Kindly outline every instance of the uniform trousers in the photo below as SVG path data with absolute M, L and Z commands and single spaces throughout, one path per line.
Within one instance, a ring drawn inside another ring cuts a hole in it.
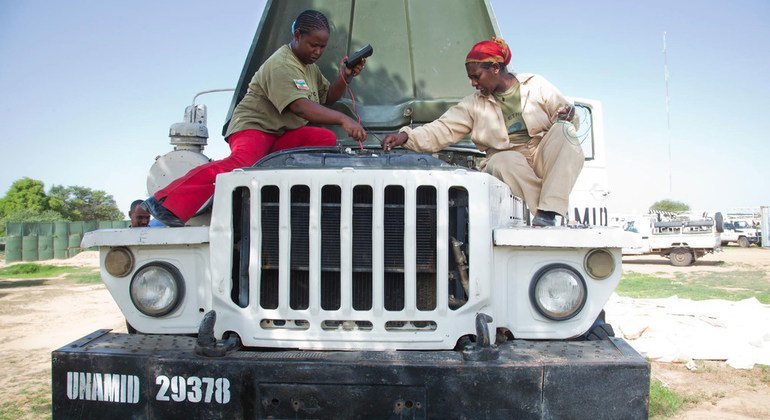
M 213 194 L 215 179 L 218 174 L 253 165 L 260 159 L 270 153 L 291 148 L 321 146 L 334 146 L 336 142 L 336 135 L 330 130 L 322 128 L 305 126 L 297 129 L 285 131 L 282 135 L 273 134 L 251 129 L 240 131 L 233 134 L 228 138 L 231 154 L 227 158 L 202 165 L 191 170 L 185 175 L 154 194 L 155 199 L 159 201 L 163 199 L 162 206 L 173 213 L 176 217 L 185 222 L 194 216 Z
M 558 122 L 542 137 L 534 137 L 528 143 L 517 145 L 508 150 L 487 150 L 487 159 L 481 163 L 482 170 L 500 179 L 508 185 L 513 195 L 523 198 L 533 215 L 537 209 L 555 212 L 565 217 L 567 216 L 569 195 L 583 166 L 584 156 L 573 125 L 565 122 Z

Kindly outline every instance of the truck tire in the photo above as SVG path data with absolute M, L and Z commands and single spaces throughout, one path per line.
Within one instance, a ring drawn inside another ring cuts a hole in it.
M 128 334 L 142 334 L 142 333 L 138 331 L 126 320 L 126 326 Z
M 615 336 L 613 327 L 609 324 L 602 321 L 596 321 L 592 327 L 586 332 L 585 337 L 586 341 L 594 341 L 605 340 Z
M 603 309 L 597 318 L 589 329 L 585 333 L 578 337 L 578 340 L 583 341 L 594 341 L 605 340 L 615 336 L 614 330 L 612 326 L 605 322 L 605 313 Z
M 689 248 L 675 248 L 670 252 L 669 257 L 670 261 L 673 266 L 688 266 L 692 264 L 694 260 L 693 255 Z
M 715 223 L 715 228 L 718 233 L 722 233 L 724 230 L 723 222 L 724 222 L 722 213 L 720 212 L 716 212 L 714 217 Z
M 740 247 L 745 248 L 749 247 L 750 245 L 750 243 L 747 237 L 743 236 L 739 237 L 737 242 Z

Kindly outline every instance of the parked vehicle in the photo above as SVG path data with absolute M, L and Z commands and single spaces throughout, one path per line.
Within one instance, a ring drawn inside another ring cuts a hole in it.
M 730 243 L 735 243 L 742 247 L 748 247 L 752 244 L 756 244 L 761 246 L 761 233 L 755 227 L 752 222 L 744 220 L 733 220 L 724 222 L 724 230 L 721 235 L 721 245 L 724 246 Z
M 688 266 L 707 253 L 712 253 L 720 249 L 720 235 L 722 231 L 722 217 L 720 213 L 716 213 L 714 217 L 692 218 L 686 215 L 678 216 L 666 216 L 659 214 L 651 214 L 635 217 L 626 221 L 623 230 L 636 234 L 636 244 L 622 249 L 622 255 L 645 255 L 656 254 L 669 259 L 673 266 Z
M 408 152 L 380 153 L 379 138 L 403 125 L 430 122 L 470 91 L 460 58 L 475 41 L 500 34 L 487 1 L 423 0 L 365 2 L 269 1 L 232 101 L 237 104 L 257 66 L 284 41 L 285 24 L 305 8 L 318 8 L 339 25 L 319 65 L 331 78 L 344 51 L 371 42 L 376 54 L 367 62 L 368 81 L 356 87 L 361 119 L 370 136 L 362 148 L 339 137 L 340 148 L 287 150 L 268 156 L 253 167 L 218 175 L 212 205 L 185 227 L 99 230 L 85 236 L 83 247 L 99 247 L 102 278 L 135 335 L 100 330 L 53 352 L 53 417 L 78 419 L 86 413 L 105 413 L 122 418 L 647 418 L 649 391 L 649 363 L 605 324 L 602 309 L 621 278 L 621 249 L 627 242 L 627 233 L 606 225 L 604 154 L 599 103 L 579 100 L 588 134 L 583 138 L 588 160 L 571 207 L 582 216 L 581 227 L 534 228 L 528 225 L 524 206 L 499 179 L 475 169 L 475 160 L 484 156 L 468 141 L 431 156 Z M 158 161 L 193 164 L 194 145 L 206 145 L 205 107 L 193 105 L 186 110 L 186 122 L 172 127 L 173 156 Z M 151 192 L 172 178 L 172 164 L 155 166 L 148 181 Z

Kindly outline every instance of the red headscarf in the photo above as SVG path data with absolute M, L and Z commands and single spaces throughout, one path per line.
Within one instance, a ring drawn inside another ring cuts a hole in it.
M 474 45 L 466 57 L 466 63 L 475 62 L 501 62 L 505 65 L 508 65 L 511 59 L 511 52 L 505 41 L 501 38 L 493 37 L 492 39 L 479 42 Z

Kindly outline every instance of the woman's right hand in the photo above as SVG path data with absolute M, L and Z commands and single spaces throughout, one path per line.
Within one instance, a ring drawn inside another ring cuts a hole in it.
M 351 118 L 347 117 L 342 122 L 341 126 L 349 136 L 358 141 L 363 141 L 366 137 L 366 133 L 363 127 L 358 123 Z

